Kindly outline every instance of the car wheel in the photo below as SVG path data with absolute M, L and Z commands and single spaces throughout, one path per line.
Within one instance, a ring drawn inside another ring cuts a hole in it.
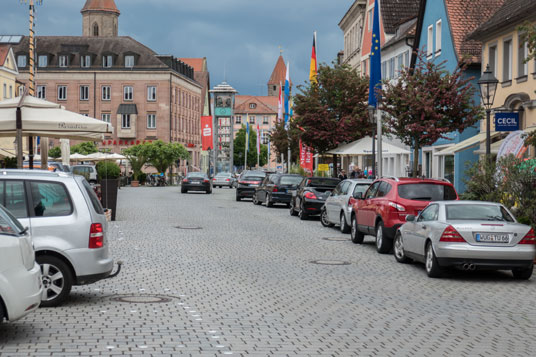
M 325 227 L 333 227 L 334 225 L 333 223 L 329 222 L 327 215 L 327 213 L 326 209 L 323 209 L 321 212 L 320 220 L 322 225 Z
M 437 259 L 434 252 L 432 243 L 430 242 L 429 241 L 426 247 L 426 252 L 425 267 L 427 275 L 432 278 L 437 278 L 441 277 L 442 270 L 437 261 Z
M 0 300 L 0 324 L 2 323 L 5 318 L 5 314 L 6 316 L 2 302 Z
M 299 216 L 300 220 L 306 220 L 308 219 L 308 215 L 307 214 L 304 210 L 303 206 L 300 206 L 298 213 L 298 218 Z
M 531 265 L 530 268 L 520 269 L 514 269 L 513 268 L 512 273 L 515 279 L 520 280 L 529 280 L 533 272 L 533 265 Z
M 41 267 L 43 285 L 43 289 L 40 307 L 52 307 L 57 306 L 65 300 L 71 291 L 73 279 L 70 269 L 62 260 L 52 256 L 39 256 L 35 259 Z
M 236 195 L 236 201 L 241 201 L 241 197 L 240 196 Z
M 187 193 L 187 190 L 185 189 L 181 189 L 181 193 L 184 193 L 182 194 Z
M 377 224 L 376 229 L 376 248 L 379 253 L 384 254 L 388 253 L 391 250 L 392 246 L 392 241 L 386 237 L 385 238 L 384 229 L 384 225 L 382 221 L 381 221 Z
M 273 203 L 271 199 L 271 196 L 267 196 L 266 201 L 266 207 L 273 207 Z
M 345 214 L 342 212 L 341 211 L 340 220 L 340 231 L 343 233 L 350 233 L 351 228 L 347 223 L 345 218 Z
M 359 231 L 358 228 L 357 219 L 355 215 L 352 218 L 351 229 L 350 234 L 351 232 L 351 241 L 356 244 L 362 244 L 365 236 L 365 234 Z
M 394 255 L 397 262 L 402 263 L 407 263 L 410 261 L 409 260 L 405 254 L 403 243 L 402 236 L 400 232 L 397 232 L 397 233 L 394 240 Z
M 211 194 L 212 192 L 212 190 L 208 190 L 207 189 L 206 194 Z
M 258 199 L 256 194 L 254 194 L 252 198 L 252 201 L 254 205 L 261 205 L 261 203 Z
M 297 214 L 295 210 L 294 203 L 292 200 L 289 207 L 289 212 L 291 216 L 296 216 Z

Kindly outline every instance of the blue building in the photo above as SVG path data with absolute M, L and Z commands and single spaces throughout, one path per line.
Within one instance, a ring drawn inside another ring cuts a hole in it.
M 421 0 L 421 6 L 417 23 L 417 32 L 414 48 L 418 48 L 425 52 L 426 61 L 445 62 L 445 69 L 453 72 L 465 57 L 470 59 L 470 64 L 464 74 L 466 78 L 474 77 L 472 83 L 475 87 L 475 103 L 480 104 L 480 99 L 477 82 L 481 74 L 481 43 L 473 40 L 467 40 L 467 36 L 488 19 L 502 4 L 505 0 Z M 468 165 L 477 161 L 479 156 L 474 153 L 481 141 L 485 139 L 485 133 L 480 133 L 479 124 L 464 130 L 463 133 L 453 132 L 448 135 L 449 139 L 441 139 L 432 145 L 423 148 L 419 159 L 422 166 L 423 176 L 447 178 L 454 184 L 458 192 L 465 192 L 464 176 Z

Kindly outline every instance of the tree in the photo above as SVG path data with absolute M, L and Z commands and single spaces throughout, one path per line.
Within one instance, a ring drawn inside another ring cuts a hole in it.
M 340 144 L 353 141 L 371 134 L 372 126 L 368 121 L 368 89 L 369 83 L 368 78 L 362 76 L 348 66 L 335 64 L 334 66 L 320 65 L 317 78 L 318 83 L 308 83 L 304 86 L 299 86 L 300 93 L 296 95 L 294 108 L 296 124 L 305 130 L 300 135 L 303 142 L 321 154 L 335 148 Z M 336 167 L 336 158 L 334 154 L 334 167 Z
M 432 61 L 426 61 L 420 53 L 418 62 L 413 71 L 408 68 L 401 69 L 399 80 L 395 82 L 386 82 L 382 91 L 382 109 L 389 114 L 386 122 L 388 129 L 404 143 L 414 149 L 414 155 L 413 176 L 417 175 L 419 150 L 424 146 L 431 145 L 441 138 L 448 139 L 447 134 L 456 131 L 462 132 L 476 123 L 482 116 L 482 109 L 473 100 L 475 89 L 470 82 L 473 78 L 464 78 L 465 63 L 451 73 L 444 69 L 444 62 L 436 64 Z
M 283 120 L 276 122 L 274 127 L 269 134 L 270 138 L 271 147 L 277 155 L 278 157 L 283 154 L 288 163 L 288 151 L 289 137 L 290 135 L 291 157 L 291 162 L 295 162 L 298 160 L 299 152 L 299 143 L 301 131 L 297 127 L 295 122 L 291 120 L 289 131 L 285 130 L 285 125 Z
M 169 167 L 179 159 L 185 160 L 190 158 L 190 155 L 184 146 L 179 143 L 164 143 L 161 139 L 145 145 L 147 145 L 144 152 L 147 157 L 147 161 L 151 166 L 155 167 L 158 172 L 166 172 Z
M 150 154 L 149 146 L 152 144 L 144 143 L 127 148 L 123 153 L 129 161 L 133 172 L 133 180 L 138 181 L 143 169 L 144 165 L 148 162 L 149 158 L 149 152 Z
M 83 155 L 87 155 L 98 152 L 97 146 L 92 142 L 84 142 L 79 144 L 72 146 L 70 150 L 71 154 L 77 153 Z
M 48 152 L 48 156 L 55 159 L 60 158 L 62 153 L 61 152 L 61 148 L 59 147 L 52 147 Z
M 536 59 L 536 24 L 531 23 L 526 21 L 524 24 L 518 27 L 518 31 L 522 34 L 522 39 L 527 42 L 528 48 L 528 57 L 524 60 L 527 62 L 532 59 Z
M 238 166 L 243 165 L 245 159 L 244 154 L 246 131 L 245 126 L 242 126 L 238 131 L 234 140 L 233 145 L 234 154 L 233 157 L 234 164 Z M 257 165 L 257 135 L 256 131 L 250 128 L 249 139 L 248 151 L 247 156 L 247 167 L 253 167 Z M 266 145 L 261 145 L 261 153 L 259 163 L 261 167 L 267 164 L 267 153 L 268 149 Z

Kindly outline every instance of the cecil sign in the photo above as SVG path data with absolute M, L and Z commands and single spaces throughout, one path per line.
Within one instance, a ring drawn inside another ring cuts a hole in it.
M 495 113 L 495 131 L 515 131 L 519 130 L 519 113 Z

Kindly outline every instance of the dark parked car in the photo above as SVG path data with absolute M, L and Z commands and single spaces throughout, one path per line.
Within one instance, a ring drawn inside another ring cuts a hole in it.
M 189 191 L 204 191 L 208 194 L 212 193 L 212 185 L 211 181 L 207 175 L 207 174 L 200 172 L 190 172 L 182 181 L 181 189 L 181 193 L 186 193 Z
M 236 192 L 236 201 L 240 201 L 243 198 L 248 198 L 253 197 L 255 190 L 259 186 L 266 176 L 266 173 L 262 171 L 244 171 L 239 178 L 237 187 Z
M 326 200 L 329 196 L 331 192 L 340 182 L 340 180 L 336 178 L 310 177 L 304 179 L 299 185 L 290 202 L 290 215 L 294 216 L 298 215 L 301 220 L 306 220 L 308 216 L 320 214 Z
M 255 191 L 253 197 L 253 203 L 257 205 L 264 203 L 266 203 L 266 207 L 272 207 L 273 204 L 280 203 L 290 206 L 290 202 L 292 197 L 292 193 L 296 190 L 298 186 L 304 178 L 302 176 L 293 174 L 271 174 L 264 179 L 259 187 Z

